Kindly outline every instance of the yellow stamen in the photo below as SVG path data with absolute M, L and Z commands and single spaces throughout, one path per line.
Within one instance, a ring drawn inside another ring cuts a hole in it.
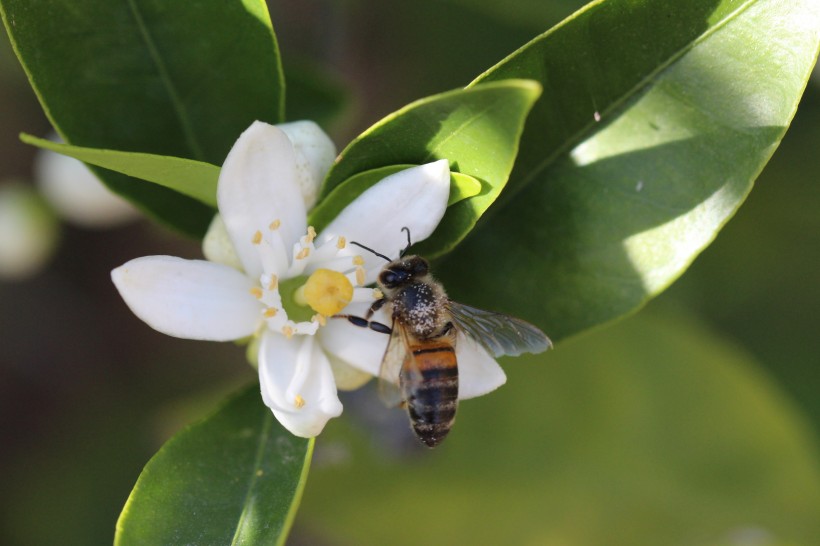
M 317 313 L 310 319 L 313 320 L 311 321 L 318 322 L 320 326 L 324 326 L 327 324 L 327 320 L 325 316 L 322 315 Z
M 359 266 L 361 266 L 365 264 L 364 258 L 360 255 L 357 255 L 353 257 L 353 264 Z
M 326 269 L 319 269 L 312 273 L 305 284 L 298 290 L 294 300 L 301 299 L 315 311 L 325 317 L 335 315 L 345 307 L 353 298 L 353 287 L 349 280 L 341 273 Z
M 269 307 L 264 312 L 264 316 L 267 318 L 271 318 L 275 316 L 278 312 L 277 308 Z
M 345 237 L 341 236 L 339 236 L 337 240 L 337 241 L 336 245 L 338 249 L 344 249 L 346 245 L 346 241 Z
M 269 229 L 272 231 L 276 230 L 280 227 L 281 223 L 282 222 L 278 219 L 275 220 L 269 224 Z
M 258 299 L 261 299 L 263 295 L 263 292 L 261 288 L 257 287 L 252 287 L 249 291 L 251 295 Z
M 377 289 L 374 289 L 372 294 L 375 300 L 376 299 L 382 299 L 384 298 L 384 294 L 383 293 L 380 289 L 376 288 Z
M 316 236 L 316 232 L 313 226 L 308 226 L 307 233 L 307 243 L 312 243 L 314 240 Z
M 262 235 L 261 231 L 257 230 L 254 234 L 252 239 L 252 243 L 256 245 L 260 244 L 262 240 L 263 235 Z
M 365 284 L 366 274 L 364 268 L 361 266 L 357 266 L 355 274 L 356 276 L 356 280 L 357 284 L 361 286 Z
M 310 248 L 308 247 L 303 247 L 296 256 L 295 259 L 300 260 L 306 258 L 310 253 Z
M 298 410 L 299 409 L 301 408 L 305 405 L 305 401 L 302 396 L 297 394 L 294 400 L 294 404 Z
M 267 289 L 271 291 L 276 289 L 278 286 L 278 277 L 275 275 L 271 275 L 270 281 L 269 281 Z
M 282 332 L 288 339 L 292 338 L 294 334 L 294 330 L 292 327 L 288 326 L 283 326 L 282 328 Z

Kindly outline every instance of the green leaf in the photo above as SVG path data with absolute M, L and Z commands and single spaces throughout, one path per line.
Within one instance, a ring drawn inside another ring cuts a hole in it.
M 405 411 L 383 409 L 375 398 L 346 405 L 346 415 L 330 423 L 316 447 L 317 461 L 325 455 L 332 464 L 314 467 L 296 527 L 309 530 L 311 542 L 321 543 L 343 537 L 348 544 L 409 546 L 433 542 L 443 544 L 700 545 L 754 543 L 785 545 L 814 544 L 820 533 L 820 475 L 817 446 L 806 423 L 778 388 L 746 353 L 684 316 L 650 310 L 626 321 L 564 344 L 557 351 L 509 360 L 507 384 L 489 395 L 460 403 L 455 427 L 442 445 L 431 452 L 413 439 Z M 356 407 L 364 423 L 350 421 Z M 396 527 L 396 514 L 407 524 Z
M 537 323 L 556 340 L 634 311 L 676 279 L 738 209 L 790 123 L 817 54 L 820 4 L 813 0 L 698 0 L 682 3 L 612 0 L 593 4 L 519 50 L 480 77 L 474 84 L 511 78 L 532 78 L 542 82 L 545 92 L 528 119 L 516 165 L 506 192 L 478 233 L 448 257 L 439 272 L 453 296 L 490 309 L 514 311 Z M 502 283 L 497 275 L 484 275 L 467 291 L 456 284 L 489 259 L 524 266 L 505 269 Z
M 66 142 L 89 148 L 123 150 L 192 159 L 221 165 L 235 139 L 256 119 L 274 123 L 284 120 L 284 84 L 278 49 L 265 3 L 254 0 L 235 0 L 219 2 L 180 2 L 172 0 L 109 2 L 105 0 L 44 0 L 33 4 L 26 0 L 0 0 L 0 12 L 15 50 L 49 119 Z M 210 208 L 166 189 L 141 183 L 121 175 L 96 169 L 105 184 L 162 221 L 194 236 L 203 234 L 213 214 Z
M 215 209 L 216 205 L 216 191 L 220 168 L 211 164 L 188 159 L 150 154 L 88 148 L 57 143 L 22 133 L 21 140 L 25 143 L 66 155 L 95 166 L 107 169 L 165 187 L 197 200 Z
M 322 191 L 322 197 L 328 197 L 331 191 L 350 177 L 368 170 L 400 164 L 421 164 L 448 158 L 452 171 L 472 176 L 483 185 L 482 193 L 449 208 L 442 222 L 432 237 L 418 245 L 419 251 L 434 256 L 448 250 L 467 235 L 479 218 L 498 196 L 506 183 L 518 149 L 518 142 L 527 114 L 540 93 L 540 86 L 532 81 L 510 80 L 440 94 L 417 101 L 384 118 L 355 139 L 340 155 L 340 159 L 327 176 Z M 344 193 L 342 202 L 333 206 L 340 209 L 349 203 L 350 195 Z
M 313 226 L 319 231 L 323 229 L 351 202 L 368 189 L 386 177 L 414 166 L 415 165 L 394 165 L 362 172 L 355 175 L 345 181 L 334 189 L 327 198 L 319 202 L 309 215 L 309 224 Z M 473 177 L 455 172 L 451 172 L 450 181 L 450 195 L 448 201 L 448 207 L 471 197 L 478 195 L 482 190 L 482 184 Z
M 286 109 L 286 117 L 287 121 L 310 120 L 325 128 L 331 127 L 341 119 L 348 108 L 351 101 L 351 93 L 341 78 L 330 72 L 305 60 L 299 63 L 285 62 L 285 69 L 288 91 L 288 99 Z
M 176 435 L 147 464 L 135 486 L 118 521 L 115 543 L 119 546 L 151 544 L 175 545 L 192 544 L 284 544 L 304 488 L 313 446 L 313 441 L 297 438 L 281 427 L 261 401 L 258 384 L 246 389 L 211 416 Z

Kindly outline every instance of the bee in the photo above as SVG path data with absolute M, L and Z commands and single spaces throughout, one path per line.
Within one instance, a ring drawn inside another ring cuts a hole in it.
M 430 448 L 436 447 L 447 436 L 454 422 L 458 402 L 459 386 L 456 340 L 459 333 L 471 337 L 494 357 L 505 355 L 516 356 L 525 352 L 540 353 L 552 346 L 548 337 L 534 325 L 508 315 L 478 309 L 450 300 L 441 284 L 432 277 L 428 261 L 417 255 L 406 255 L 411 245 L 409 229 L 405 227 L 408 243 L 395 261 L 359 243 L 350 242 L 389 262 L 378 275 L 378 284 L 383 296 L 375 301 L 364 316 L 338 315 L 355 325 L 390 335 L 380 370 L 380 392 L 384 401 L 390 406 L 403 405 L 408 412 L 411 425 L 417 437 Z M 390 326 L 371 320 L 375 312 L 386 307 L 392 319 Z

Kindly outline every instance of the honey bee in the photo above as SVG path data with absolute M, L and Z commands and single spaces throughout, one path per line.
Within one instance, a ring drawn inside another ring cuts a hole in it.
M 387 405 L 403 405 L 408 412 L 412 428 L 419 439 L 430 448 L 436 447 L 448 434 L 453 424 L 458 403 L 459 387 L 456 341 L 459 332 L 475 340 L 494 357 L 505 355 L 516 356 L 525 352 L 540 353 L 552 346 L 548 337 L 535 326 L 517 318 L 460 304 L 448 298 L 441 284 L 432 277 L 428 262 L 420 256 L 406 254 L 411 245 L 409 229 L 403 228 L 407 233 L 407 245 L 395 261 L 359 243 L 352 243 L 388 261 L 378 276 L 378 284 L 383 296 L 372 304 L 365 316 L 337 315 L 360 327 L 365 327 L 390 336 L 380 369 L 380 392 Z M 390 326 L 371 320 L 373 314 L 384 306 L 393 320 Z

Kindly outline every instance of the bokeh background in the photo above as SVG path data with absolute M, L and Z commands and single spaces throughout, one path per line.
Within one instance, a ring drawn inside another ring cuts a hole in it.
M 820 76 L 809 85 L 791 128 L 741 210 L 680 280 L 636 315 L 559 344 L 547 358 L 507 360 L 508 384 L 496 393 L 462 405 L 456 431 L 440 449 L 430 453 L 417 447 L 402 413 L 383 410 L 370 387 L 343 397 L 346 411 L 317 442 L 314 462 L 291 544 L 531 544 L 535 545 L 660 544 L 772 545 L 820 544 L 820 190 Z M 93 230 L 62 222 L 58 249 L 43 269 L 26 279 L 0 282 L 0 545 L 108 544 L 118 515 L 144 463 L 178 428 L 205 414 L 222 396 L 254 378 L 240 347 L 172 339 L 151 330 L 128 312 L 109 280 L 109 270 L 134 257 L 159 253 L 199 258 L 199 245 L 144 220 L 113 229 Z M 414 99 L 460 86 L 579 7 L 581 2 L 527 0 L 305 1 L 269 3 L 287 72 L 321 80 L 335 108 L 321 114 L 339 147 L 375 121 Z M 18 142 L 19 131 L 45 136 L 50 128 L 4 35 L 0 41 L 0 185 L 15 180 L 31 185 L 35 150 Z M 300 112 L 299 96 L 288 96 L 290 112 Z

